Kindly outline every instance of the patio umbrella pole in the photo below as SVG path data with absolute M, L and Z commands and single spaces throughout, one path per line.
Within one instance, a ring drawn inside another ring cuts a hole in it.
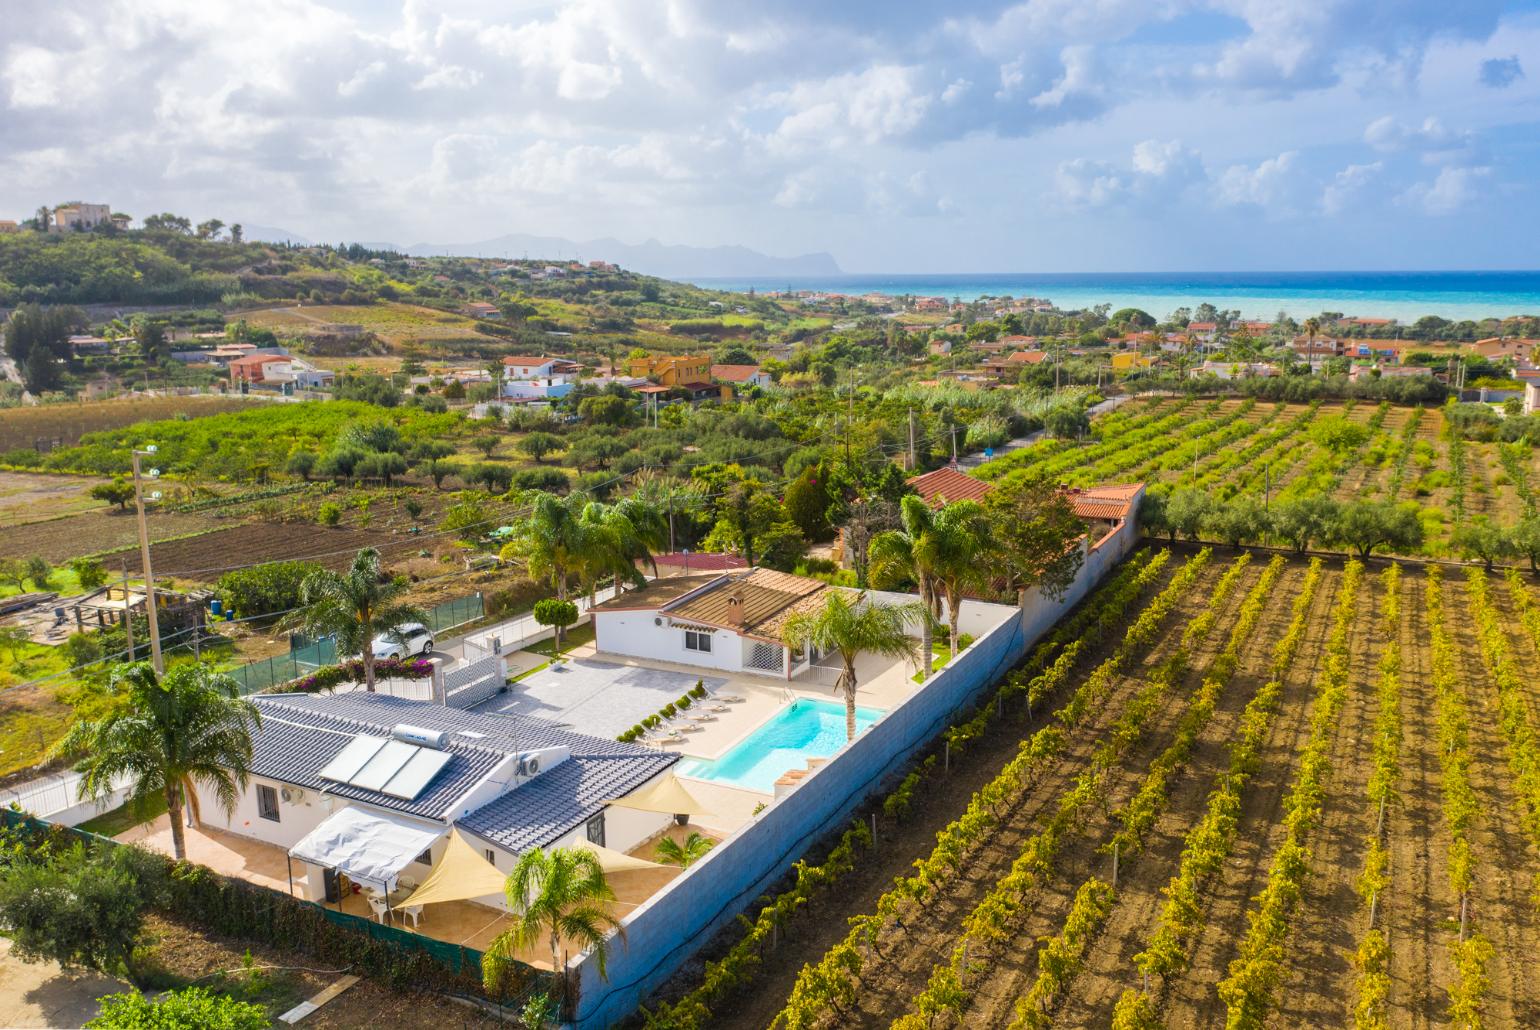
M 292 856 L 286 854 L 286 862 L 289 887 L 289 893 L 292 898 L 293 895 L 292 858 Z

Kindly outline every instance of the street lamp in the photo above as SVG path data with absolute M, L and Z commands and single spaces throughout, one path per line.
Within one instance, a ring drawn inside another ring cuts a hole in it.
M 158 623 L 154 584 L 144 506 L 144 496 L 142 488 L 141 456 L 153 456 L 159 449 L 154 445 L 149 445 L 142 450 L 136 449 L 132 451 L 132 465 L 142 569 L 145 579 L 147 616 L 151 647 L 152 665 L 158 675 L 164 673 L 164 667 Z M 151 468 L 147 474 L 152 479 L 157 479 L 160 474 L 159 468 Z M 160 498 L 160 491 L 151 494 L 151 500 Z M 126 619 L 131 619 L 131 607 L 126 614 Z

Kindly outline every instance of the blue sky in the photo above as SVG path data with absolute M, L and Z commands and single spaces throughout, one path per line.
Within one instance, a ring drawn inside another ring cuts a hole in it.
M 1540 4 L 1431 0 L 1030 0 L 1026 3 L 746 2 L 739 0 L 578 0 L 558 5 L 500 0 L 4 0 L 7 30 L 0 38 L 0 217 L 22 217 L 44 201 L 100 199 L 137 216 L 160 210 L 284 228 L 316 238 L 464 243 L 509 232 L 750 246 L 776 255 L 829 250 L 847 271 L 1071 271 L 1320 268 L 1534 268 L 1540 216 Z

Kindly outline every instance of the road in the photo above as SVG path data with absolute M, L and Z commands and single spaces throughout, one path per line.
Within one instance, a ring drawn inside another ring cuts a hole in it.
M 985 462 L 1031 445 L 1044 437 L 1046 431 L 1040 429 L 1024 436 L 1013 439 L 996 449 L 989 458 L 981 452 L 960 457 L 957 465 L 963 469 L 977 468 Z M 1114 410 L 1123 404 L 1136 398 L 1131 395 L 1121 395 L 1104 400 L 1087 410 L 1091 419 Z

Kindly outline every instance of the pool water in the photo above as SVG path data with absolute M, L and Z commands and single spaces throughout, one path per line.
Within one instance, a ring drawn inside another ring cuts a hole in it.
M 807 758 L 830 757 L 846 743 L 845 708 L 843 703 L 803 698 L 796 700 L 719 758 L 713 760 L 689 759 L 680 762 L 676 771 L 680 775 L 766 793 L 773 793 L 775 782 L 788 771 L 805 767 Z M 884 713 L 877 709 L 856 707 L 856 730 L 858 735 L 871 726 Z

